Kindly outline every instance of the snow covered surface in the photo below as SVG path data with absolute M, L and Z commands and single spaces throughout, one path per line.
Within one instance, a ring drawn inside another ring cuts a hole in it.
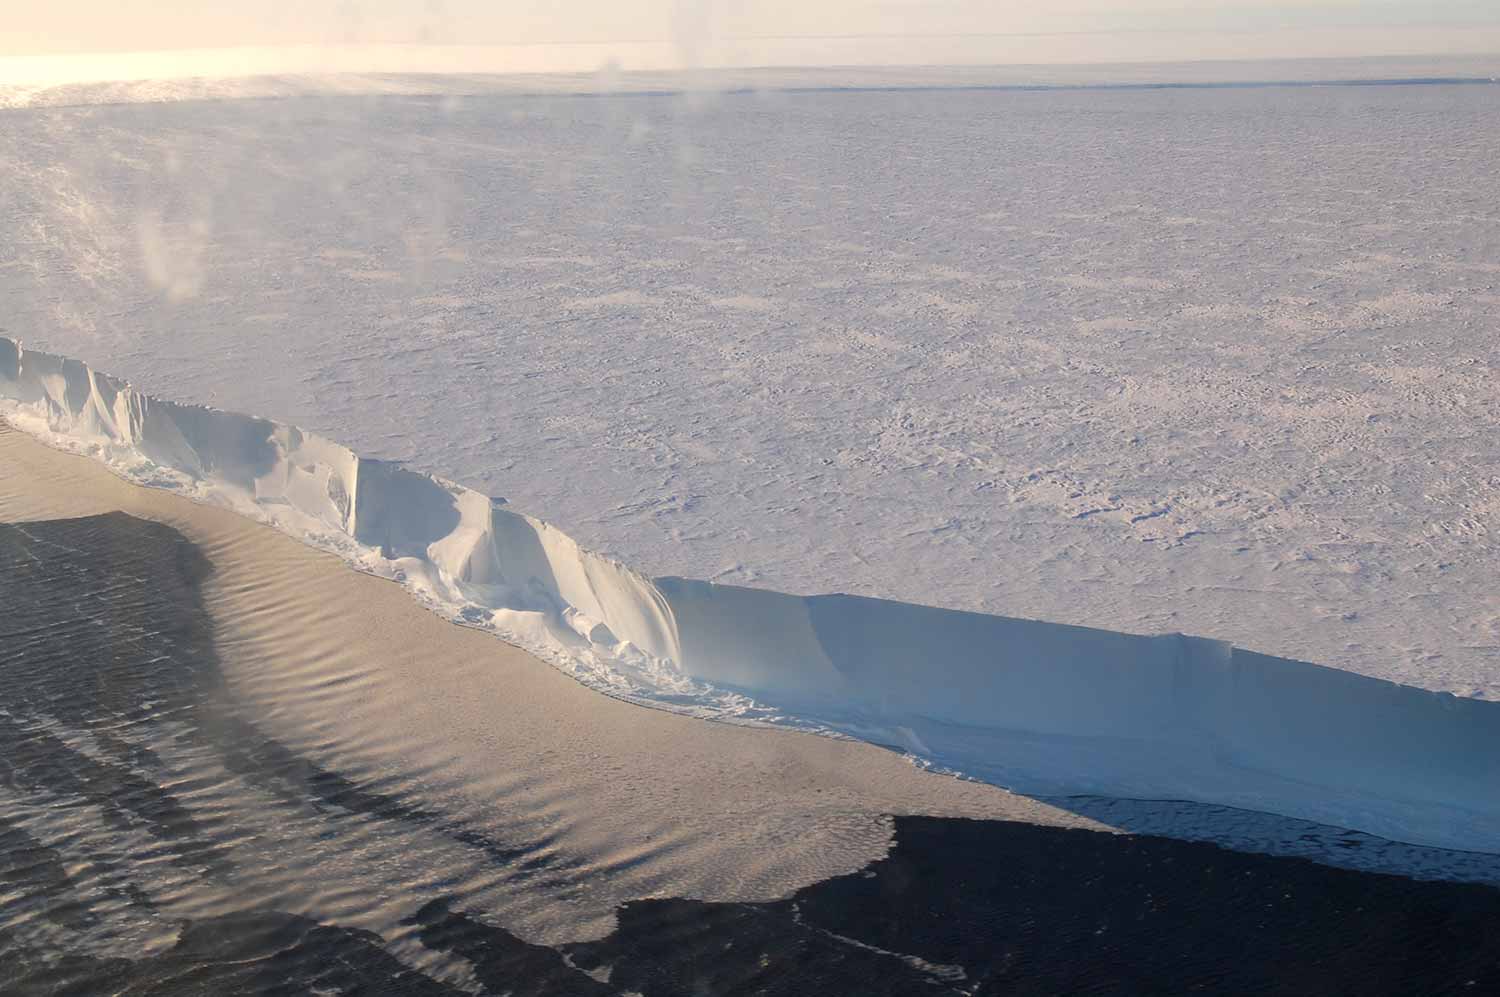
M 555 528 L 475 491 L 354 452 L 283 423 L 156 399 L 81 363 L 0 339 L 0 410 L 11 423 L 55 444 L 93 454 L 130 479 L 237 509 L 404 585 L 424 603 L 458 622 L 499 632 L 600 690 L 635 701 L 740 722 L 783 722 L 875 740 L 1023 792 L 1195 800 L 1284 814 L 1438 847 L 1500 851 L 1500 704 L 1454 697 L 1179 635 L 1147 637 L 841 595 L 805 597 L 678 578 L 653 579 L 585 549 Z
M 1009 785 L 1235 802 L 1427 842 L 1482 838 L 1462 814 L 1494 805 L 1485 700 L 1500 700 L 1500 596 L 1494 585 L 1499 507 L 1500 87 L 1430 82 L 1496 77 L 1500 59 L 1081 68 L 733 71 L 710 79 L 659 74 L 152 81 L 57 90 L 6 89 L 0 137 L 0 332 L 120 374 L 166 402 L 150 402 L 58 365 L 61 429 L 113 442 L 116 467 L 278 523 L 408 587 L 444 613 L 504 632 L 598 689 L 683 710 L 852 732 Z M 1388 697 L 1414 741 L 1374 735 L 1381 722 L 1308 731 L 1307 709 Z M 1118 735 L 1107 721 L 1119 675 L 1138 683 L 1121 702 L 1185 727 L 1123 746 L 1078 739 Z M 1221 88 L 1226 82 L 1400 79 L 1408 85 Z M 1354 750 L 1388 759 L 1389 783 L 1355 773 Z M 206 413 L 196 405 L 267 414 L 317 431 Z M 1452 775 L 1412 777 L 1401 758 L 1453 765 Z M 1412 810 L 1413 786 L 1431 783 L 1439 809 Z M 1257 732 L 1303 730 L 1305 751 Z M 1055 718 L 1031 696 L 1073 699 Z M 1227 688 L 1249 712 L 1216 713 Z M 1423 696 L 1357 675 L 1464 697 Z M 484 497 L 499 492 L 549 526 Z M 1217 641 L 1124 634 L 1201 633 Z
M 634 66 L 678 66 L 680 54 L 640 53 L 594 47 L 585 72 L 533 71 L 525 67 L 547 63 L 545 52 L 445 45 L 434 47 L 194 50 L 190 52 L 0 58 L 0 108 L 349 95 L 375 96 L 704 95 L 850 90 L 1013 89 L 1368 84 L 1381 82 L 1494 81 L 1500 62 L 1495 56 L 1401 56 L 1319 59 L 1012 65 L 809 65 L 776 61 L 726 68 L 622 70 L 621 61 Z M 163 66 L 182 67 L 173 77 L 160 77 Z M 517 67 L 503 73 L 493 72 L 495 64 Z M 390 68 L 422 63 L 426 70 Z
M 929 90 L 773 92 L 751 93 L 671 92 L 597 97 L 336 97 L 38 108 L 5 112 L 0 130 L 0 331 L 120 374 L 158 396 L 277 416 L 369 454 L 500 494 L 641 571 L 802 593 L 831 591 L 1135 632 L 1182 631 L 1462 696 L 1500 699 L 1500 596 L 1494 585 L 1500 502 L 1496 309 L 1500 296 L 1500 87 L 1433 86 L 1039 92 Z M 1252 68 L 1198 64 L 1197 80 L 1383 76 L 1390 70 L 1316 63 Z M 963 75 L 957 70 L 803 73 L 826 87 Z M 1405 68 L 1427 76 L 1476 75 L 1485 61 Z M 1137 81 L 1171 75 L 1134 66 Z

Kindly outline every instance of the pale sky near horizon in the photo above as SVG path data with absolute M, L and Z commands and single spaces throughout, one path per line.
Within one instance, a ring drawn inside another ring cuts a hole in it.
M 318 59 L 305 53 L 423 45 L 429 52 L 409 68 L 444 65 L 431 47 L 489 48 L 494 71 L 582 70 L 616 61 L 626 69 L 713 66 L 902 63 L 1048 63 L 1500 53 L 1500 4 L 1493 0 L 1065 0 L 1052 4 L 1006 0 L 420 0 L 152 0 L 142 4 L 108 0 L 4 1 L 15 8 L 0 18 L 0 63 L 42 66 L 48 57 L 67 55 L 58 65 L 80 65 L 94 54 L 152 52 L 144 67 L 193 64 L 184 50 L 200 50 L 302 48 L 304 62 Z M 404 61 L 354 55 L 328 62 L 333 69 L 399 69 Z

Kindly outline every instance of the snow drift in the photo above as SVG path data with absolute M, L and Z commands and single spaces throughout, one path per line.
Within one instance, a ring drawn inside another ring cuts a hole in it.
M 421 601 L 459 623 L 496 631 L 600 691 L 646 704 L 737 722 L 770 722 L 861 737 L 1022 792 L 1059 795 L 1081 793 L 1225 804 L 1310 819 L 1431 846 L 1500 852 L 1500 704 L 1453 697 L 1182 635 L 1142 636 L 841 595 L 803 597 L 670 577 L 652 579 L 584 548 L 544 521 L 510 510 L 502 500 L 387 462 L 363 458 L 330 440 L 272 421 L 152 398 L 75 360 L 33 351 L 0 336 L 0 412 L 15 426 L 60 447 L 93 454 L 131 480 L 233 508 L 404 585 Z

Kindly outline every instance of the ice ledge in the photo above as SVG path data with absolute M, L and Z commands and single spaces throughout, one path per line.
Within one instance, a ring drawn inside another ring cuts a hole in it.
M 1141 636 L 840 595 L 804 597 L 677 578 L 652 579 L 582 547 L 554 527 L 480 493 L 394 464 L 363 458 L 335 442 L 268 420 L 152 398 L 76 360 L 33 351 L 0 336 L 0 416 L 55 446 L 92 454 L 130 480 L 231 508 L 405 585 L 419 601 L 456 622 L 494 631 L 601 692 L 649 705 L 732 722 L 788 725 L 874 741 L 1021 792 L 1188 800 L 1272 812 L 1437 847 L 1500 852 L 1500 704 L 1454 697 L 1182 635 Z

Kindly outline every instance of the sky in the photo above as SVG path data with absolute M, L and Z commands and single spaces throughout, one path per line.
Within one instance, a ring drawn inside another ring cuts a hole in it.
M 110 0 L 2 0 L 10 9 L 0 21 L 0 71 L 82 71 L 83 67 L 134 67 L 135 72 L 196 73 L 216 63 L 206 52 L 234 48 L 240 55 L 216 57 L 227 71 L 264 61 L 271 72 L 325 68 L 338 70 L 587 71 L 613 62 L 626 69 L 777 65 L 1078 63 L 1486 53 L 1500 52 L 1500 3 L 1495 0 L 1058 0 L 631 0 L 151 0 L 144 4 Z

